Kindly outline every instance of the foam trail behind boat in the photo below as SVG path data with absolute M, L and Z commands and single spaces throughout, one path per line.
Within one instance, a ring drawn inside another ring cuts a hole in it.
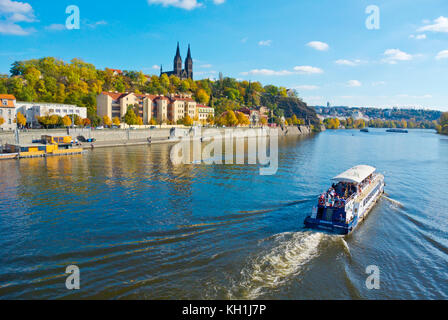
M 275 288 L 283 284 L 292 276 L 296 276 L 300 274 L 306 264 L 319 254 L 318 248 L 323 238 L 330 236 L 320 233 L 299 232 L 297 233 L 287 233 L 276 235 L 273 240 L 277 244 L 266 253 L 253 259 L 241 272 L 241 280 L 231 289 L 230 298 L 255 299 L 262 295 L 267 290 Z
M 405 207 L 404 206 L 402 203 L 396 200 L 392 199 L 385 195 L 382 197 L 391 203 L 401 208 Z

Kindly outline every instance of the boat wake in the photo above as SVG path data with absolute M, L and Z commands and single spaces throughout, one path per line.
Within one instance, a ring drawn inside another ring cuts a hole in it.
M 304 269 L 307 263 L 319 254 L 319 246 L 322 240 L 326 237 L 334 237 L 323 233 L 300 232 L 296 233 L 285 233 L 274 236 L 274 246 L 266 253 L 258 257 L 253 258 L 245 268 L 241 272 L 241 278 L 231 289 L 229 295 L 229 299 L 255 299 L 264 294 L 266 290 L 277 288 L 288 281 L 291 277 L 300 275 Z
M 400 208 L 404 208 L 404 205 L 400 202 L 396 200 L 392 199 L 385 195 L 382 197 L 394 205 Z

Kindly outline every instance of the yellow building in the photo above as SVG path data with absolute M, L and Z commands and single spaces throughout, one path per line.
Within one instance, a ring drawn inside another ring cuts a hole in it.
M 130 93 L 104 92 L 97 96 L 97 113 L 100 118 L 107 116 L 111 119 L 118 117 L 122 120 L 130 106 L 134 107 L 138 104 L 139 108 L 137 116 L 141 117 L 145 125 L 150 124 L 151 120 L 155 119 L 160 123 L 165 123 L 169 121 L 173 122 L 174 124 L 183 119 L 188 115 L 193 119 L 198 118 L 202 118 L 206 120 L 210 114 L 214 114 L 214 109 L 209 107 L 203 106 L 199 109 L 195 100 L 189 95 L 182 94 L 165 96 L 161 95 L 138 94 Z

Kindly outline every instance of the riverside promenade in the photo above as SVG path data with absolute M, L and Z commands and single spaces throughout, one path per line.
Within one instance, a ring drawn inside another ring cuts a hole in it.
M 40 140 L 42 135 L 61 136 L 69 136 L 79 141 L 83 149 L 125 146 L 146 145 L 150 144 L 173 143 L 177 142 L 180 137 L 200 138 L 191 127 L 176 127 L 174 136 L 171 128 L 135 129 L 136 130 L 126 129 L 108 129 L 100 130 L 76 128 L 74 129 L 60 129 L 38 130 L 21 131 L 19 134 L 19 144 L 31 144 L 35 141 Z M 277 128 L 279 136 L 297 136 L 308 135 L 312 133 L 309 126 L 290 126 L 283 128 Z M 17 144 L 17 138 L 14 132 L 0 132 L 0 146 L 7 144 Z M 222 132 L 231 128 L 213 128 Z M 83 139 L 94 139 L 94 142 L 82 142 Z M 206 132 L 207 128 L 202 128 L 203 132 Z M 239 128 L 238 129 L 246 130 L 249 128 Z M 255 130 L 262 130 L 260 127 Z

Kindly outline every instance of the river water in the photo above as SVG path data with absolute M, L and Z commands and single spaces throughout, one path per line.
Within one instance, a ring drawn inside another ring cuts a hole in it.
M 60 157 L 0 162 L 0 299 L 322 299 L 448 299 L 448 137 L 438 136 L 431 131 L 411 130 L 409 134 L 392 134 L 379 129 L 366 134 L 356 131 L 328 131 L 314 136 L 279 138 L 279 169 L 275 176 L 260 176 L 258 167 L 253 165 L 172 165 L 169 159 L 171 146 L 165 145 L 97 149 L 82 156 Z M 370 164 L 386 175 L 387 198 L 383 198 L 355 233 L 347 237 L 336 236 L 305 230 L 303 221 L 317 200 L 316 196 L 329 187 L 331 177 L 357 164 Z M 67 291 L 65 268 L 77 264 L 81 273 L 81 290 Z M 366 268 L 373 265 L 380 269 L 380 290 L 368 290 Z

